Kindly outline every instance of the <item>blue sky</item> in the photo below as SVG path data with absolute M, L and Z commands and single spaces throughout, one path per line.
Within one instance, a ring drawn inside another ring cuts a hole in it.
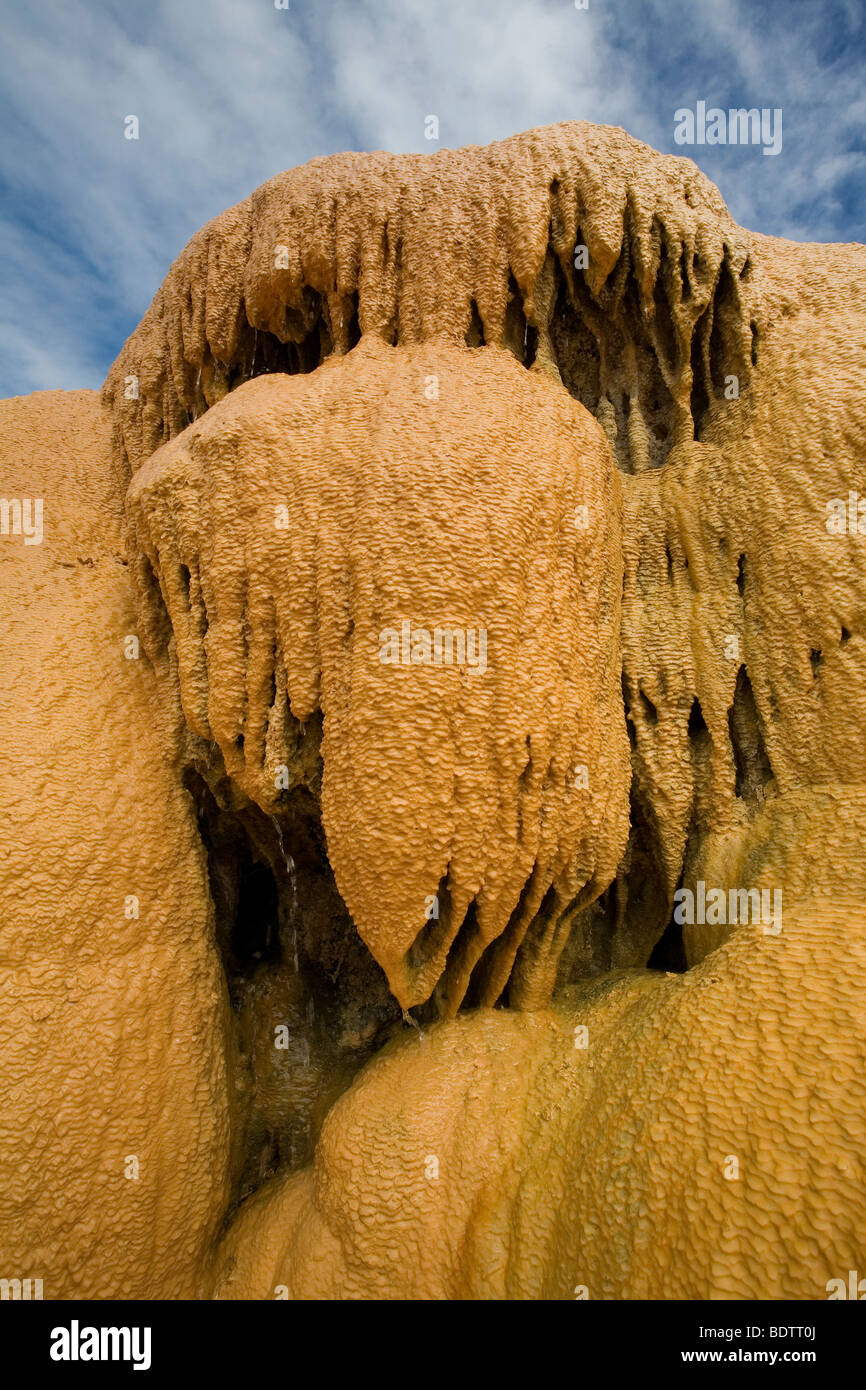
M 588 10 L 576 10 L 574 0 L 291 0 L 287 11 L 261 0 L 2 0 L 3 44 L 0 63 L 0 397 L 55 387 L 97 386 L 181 248 L 198 227 L 275 173 L 318 155 L 347 149 L 409 151 L 487 142 L 539 124 L 578 118 L 619 125 L 662 151 L 692 156 L 719 186 L 735 218 L 756 230 L 803 240 L 863 240 L 866 205 L 866 0 L 589 0 Z M 783 108 L 783 149 L 775 158 L 752 146 L 683 148 L 673 144 L 674 111 L 702 99 L 710 105 Z M 440 117 L 439 145 L 423 138 L 428 113 Z M 124 116 L 139 117 L 140 140 L 124 139 Z

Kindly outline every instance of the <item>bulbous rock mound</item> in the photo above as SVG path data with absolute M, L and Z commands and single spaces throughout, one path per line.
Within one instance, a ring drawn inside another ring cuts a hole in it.
M 340 155 L 279 175 L 191 239 L 109 373 L 102 395 L 53 393 L 2 403 L 3 497 L 44 499 L 44 543 L 3 527 L 5 898 L 0 936 L 7 1087 L 0 1125 L 0 1266 L 41 1272 L 47 1297 L 821 1297 L 866 1260 L 863 1242 L 866 832 L 866 503 L 866 251 L 860 246 L 798 246 L 741 229 L 693 162 L 659 155 L 620 131 L 571 123 L 436 156 Z
M 619 643 L 621 502 L 618 476 L 600 426 L 545 377 L 525 373 L 506 351 L 433 345 L 394 350 L 373 339 L 307 376 L 261 378 L 243 386 L 153 456 L 135 478 L 127 500 L 147 603 L 154 574 L 168 605 L 184 710 L 195 732 L 218 743 L 229 776 L 271 816 L 291 791 L 282 776 L 295 737 L 286 724 L 323 713 L 321 812 L 337 886 L 403 1008 L 425 1002 L 447 968 L 441 996 L 450 1012 L 462 1003 L 474 970 L 480 1003 L 495 1004 L 515 967 L 512 1004 L 549 1000 L 571 910 L 599 895 L 615 873 L 627 839 L 628 745 L 620 695 Z

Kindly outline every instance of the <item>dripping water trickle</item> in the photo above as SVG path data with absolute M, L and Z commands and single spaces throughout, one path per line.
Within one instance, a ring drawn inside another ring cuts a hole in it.
M 294 859 L 286 850 L 283 839 L 282 828 L 277 818 L 272 816 L 271 819 L 276 831 L 280 853 L 286 868 L 289 882 L 289 921 L 291 926 L 293 951 L 293 965 L 295 973 L 299 970 L 297 939 L 297 903 L 296 872 Z
M 410 1025 L 417 1030 L 419 1036 L 419 1040 L 423 1041 L 425 1037 L 424 1031 L 418 1021 L 413 1017 L 409 1011 L 404 1008 L 402 1011 L 402 1017 L 405 1024 Z

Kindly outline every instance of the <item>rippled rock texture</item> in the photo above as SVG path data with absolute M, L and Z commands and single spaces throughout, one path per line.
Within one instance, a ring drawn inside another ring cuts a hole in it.
M 661 156 L 617 130 L 573 124 L 436 156 L 343 155 L 279 175 L 192 238 L 110 371 L 102 393 L 48 393 L 2 403 L 3 819 L 2 921 L 4 1100 L 0 1122 L 0 1253 L 11 1274 L 43 1278 L 46 1297 L 827 1297 L 828 1282 L 863 1267 L 866 822 L 866 500 L 864 247 L 795 245 L 746 232 L 691 161 Z M 44 538 L 25 546 L 13 499 L 42 499 Z

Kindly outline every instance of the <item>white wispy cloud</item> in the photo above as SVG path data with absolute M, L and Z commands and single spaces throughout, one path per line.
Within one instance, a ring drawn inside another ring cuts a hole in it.
M 288 12 L 268 0 L 163 0 L 133 7 L 124 0 L 32 0 L 5 15 L 0 74 L 2 220 L 0 395 L 53 386 L 97 385 L 182 246 L 200 225 L 279 170 L 340 149 L 430 150 L 423 121 L 431 113 L 440 117 L 440 145 L 484 143 L 539 124 L 578 118 L 620 125 L 656 147 L 693 156 L 719 184 L 735 216 L 757 229 L 810 240 L 859 237 L 866 175 L 863 131 L 862 10 L 849 0 L 793 10 L 779 0 L 755 6 L 732 0 L 591 0 L 586 11 L 565 0 L 291 0 Z M 785 142 L 780 157 L 767 160 L 754 148 L 682 150 L 672 144 L 674 110 L 702 98 L 718 105 L 782 107 Z M 124 140 L 123 121 L 130 114 L 140 119 L 140 140 Z

